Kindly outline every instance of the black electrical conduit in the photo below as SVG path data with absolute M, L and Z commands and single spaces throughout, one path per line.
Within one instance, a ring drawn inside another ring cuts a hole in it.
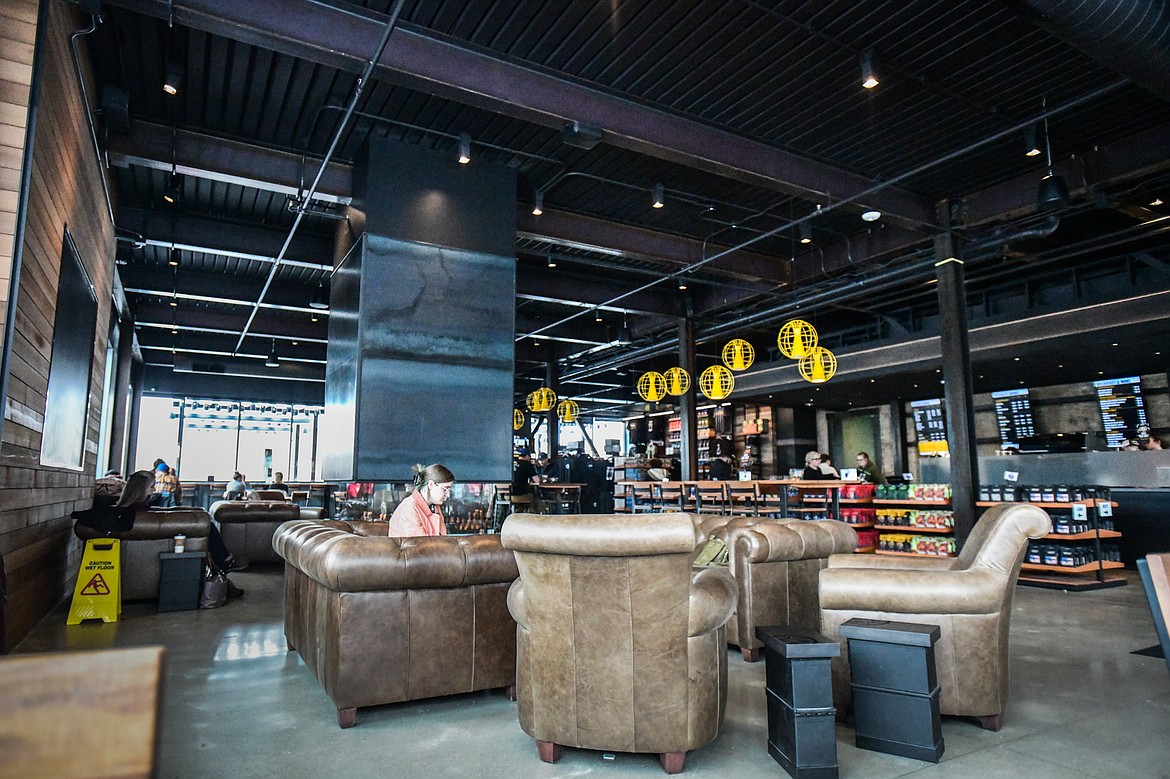
M 882 182 L 869 187 L 848 197 L 834 202 L 808 215 L 791 220 L 732 247 L 689 265 L 659 279 L 640 286 L 597 305 L 609 306 L 631 296 L 647 290 L 664 281 L 671 280 L 712 262 L 797 226 L 810 219 L 863 199 L 944 163 L 960 157 L 986 145 L 1016 134 L 1031 126 L 1037 121 L 1069 110 L 1097 99 L 1128 84 L 1129 80 L 1119 80 L 1103 86 L 1054 108 L 1043 111 L 1038 115 L 958 149 L 947 153 L 931 161 L 914 167 Z M 575 313 L 530 332 L 516 336 L 515 341 L 541 334 L 553 328 L 574 320 L 585 314 L 585 310 Z
M 358 102 L 365 87 L 382 55 L 397 24 L 398 18 L 405 0 L 396 0 L 387 22 L 385 32 L 373 57 L 367 62 L 363 72 L 356 82 L 348 107 L 339 124 L 311 186 L 304 196 L 303 202 L 308 202 L 314 195 L 337 147 L 347 124 Z M 298 210 L 292 226 L 280 251 L 275 258 L 261 291 L 241 332 L 232 355 L 238 353 L 258 313 L 260 306 L 272 284 L 284 258 L 306 212 Z

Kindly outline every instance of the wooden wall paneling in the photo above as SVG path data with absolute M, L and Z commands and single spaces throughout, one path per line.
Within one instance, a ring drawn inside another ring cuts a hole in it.
M 50 2 L 47 17 L 38 21 L 36 1 L 16 0 L 0 10 L 0 39 L 0 187 L 12 178 L 2 170 L 19 170 L 22 151 L 3 142 L 16 137 L 6 131 L 5 118 L 19 113 L 20 79 L 30 80 L 32 67 L 20 68 L 22 58 L 31 63 L 31 47 L 16 47 L 16 54 L 8 55 L 10 35 L 35 35 L 36 24 L 45 25 L 44 50 L 40 52 L 40 104 L 32 157 L 22 253 L 22 266 L 9 377 L 9 393 L 0 458 L 6 464 L 0 483 L 0 553 L 5 559 L 9 585 L 6 628 L 2 648 L 8 649 L 72 590 L 82 545 L 73 538 L 70 511 L 90 505 L 104 376 L 106 341 L 113 273 L 114 237 L 102 190 L 103 173 L 91 145 L 69 45 L 70 33 L 85 26 L 75 5 Z M 82 472 L 39 465 L 40 428 L 43 423 L 63 236 L 67 225 L 98 298 L 98 325 L 91 370 L 85 465 Z M 17 200 L 0 198 L 0 230 L 14 235 L 14 215 L 4 213 L 4 204 Z M 5 104 L 16 98 L 15 111 Z

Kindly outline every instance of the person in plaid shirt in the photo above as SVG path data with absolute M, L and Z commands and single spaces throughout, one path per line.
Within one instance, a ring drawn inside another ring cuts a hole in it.
M 169 468 L 165 462 L 160 460 L 155 465 L 154 497 L 151 502 L 152 506 L 164 508 L 177 507 L 181 498 L 181 488 L 176 475 L 173 470 Z

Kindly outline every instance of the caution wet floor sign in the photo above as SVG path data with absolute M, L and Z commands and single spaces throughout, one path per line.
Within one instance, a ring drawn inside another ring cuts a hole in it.
M 119 560 L 120 556 L 120 540 L 107 538 L 89 540 L 86 544 L 68 618 L 67 625 L 75 625 L 87 619 L 100 619 L 104 622 L 116 622 L 121 609 Z

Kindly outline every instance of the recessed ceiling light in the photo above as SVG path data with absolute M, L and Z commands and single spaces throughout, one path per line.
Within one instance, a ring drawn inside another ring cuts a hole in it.
M 1112 343 L 1111 346 L 1114 347 L 1118 347 L 1119 345 L 1119 343 Z
M 872 222 L 879 220 L 882 215 L 880 211 L 876 210 L 867 210 L 861 214 L 861 218 L 865 221 Z
M 1015 357 L 1014 356 L 1013 361 L 1020 361 L 1021 358 L 1019 357 Z

